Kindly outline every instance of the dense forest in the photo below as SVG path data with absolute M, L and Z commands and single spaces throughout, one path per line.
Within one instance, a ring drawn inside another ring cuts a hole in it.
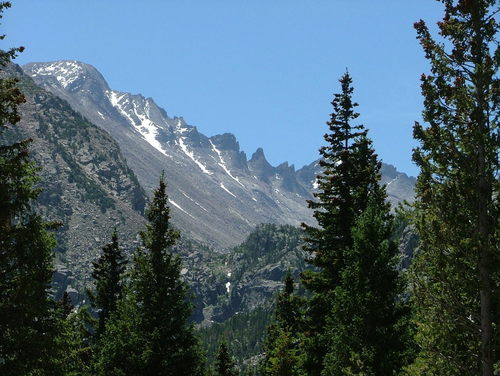
M 54 231 L 65 223 L 49 221 L 38 211 L 36 203 L 44 188 L 39 186 L 39 167 L 30 157 L 31 139 L 12 141 L 11 134 L 21 119 L 25 93 L 17 78 L 9 76 L 8 69 L 23 47 L 1 50 L 0 59 L 0 375 L 48 375 L 297 375 L 434 375 L 439 376 L 500 375 L 500 185 L 499 80 L 500 50 L 497 39 L 499 3 L 495 0 L 441 0 L 445 14 L 438 24 L 439 36 L 434 36 L 422 19 L 413 25 L 431 71 L 421 76 L 424 121 L 414 123 L 413 133 L 418 145 L 413 151 L 413 160 L 419 168 L 415 203 L 393 209 L 387 200 L 386 187 L 381 184 L 381 165 L 366 127 L 359 123 L 353 80 L 348 70 L 340 77 L 320 154 L 321 173 L 315 178 L 319 189 L 308 203 L 317 225 L 303 224 L 301 228 L 262 223 L 242 244 L 220 260 L 240 265 L 232 271 L 233 293 L 217 306 L 220 322 L 195 326 L 195 297 L 184 277 L 183 264 L 175 250 L 182 230 L 172 226 L 168 195 L 168 170 L 160 177 L 148 203 L 144 204 L 139 191 L 135 205 L 144 209 L 145 226 L 137 235 L 137 247 L 131 255 L 124 254 L 117 229 L 110 229 L 109 240 L 94 261 L 85 302 L 74 306 L 68 294 L 56 299 L 51 284 L 57 245 Z M 265 268 L 269 265 L 277 266 L 264 272 L 282 278 L 280 292 L 260 306 L 244 294 L 251 278 L 247 271 Z M 411 228 L 420 240 L 410 263 L 402 260 L 397 244 L 405 228 Z M 102 200 L 97 188 L 88 185 L 89 200 L 97 200 L 104 212 L 113 202 Z M 3 1 L 0 5 L 0 17 L 11 4 Z

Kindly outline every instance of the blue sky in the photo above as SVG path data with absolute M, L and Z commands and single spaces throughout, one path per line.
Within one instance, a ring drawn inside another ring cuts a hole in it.
M 208 136 L 226 132 L 234 133 L 249 158 L 257 147 L 263 147 L 268 159 L 274 166 L 286 160 L 298 168 L 318 158 L 318 151 L 330 112 L 332 95 L 339 90 L 338 80 L 348 67 L 354 80 L 355 100 L 359 103 L 360 121 L 367 127 L 382 160 L 411 175 L 419 173 L 411 161 L 412 124 L 419 119 L 422 106 L 419 84 L 420 74 L 430 70 L 413 31 L 412 23 L 422 18 L 432 25 L 443 16 L 440 4 L 434 0 L 354 0 L 210 0 L 146 0 L 141 2 L 125 0 L 46 1 L 14 0 L 13 7 L 5 12 L 2 28 L 7 37 L 3 47 L 23 45 L 27 50 L 17 59 L 17 63 L 74 59 L 94 65 L 104 76 L 112 88 L 151 97 L 172 116 L 181 116 Z

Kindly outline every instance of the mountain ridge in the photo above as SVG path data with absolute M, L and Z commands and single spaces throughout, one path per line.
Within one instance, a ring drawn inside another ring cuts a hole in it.
M 303 222 L 313 225 L 312 213 L 305 202 L 313 198 L 316 176 L 320 171 L 316 161 L 297 170 L 286 161 L 274 167 L 266 160 L 263 148 L 258 148 L 249 159 L 240 148 L 236 137 L 230 133 L 208 137 L 186 122 L 183 117 L 169 117 L 167 111 L 157 105 L 152 98 L 146 98 L 140 94 L 133 94 L 112 90 L 102 75 L 91 65 L 75 61 L 58 61 L 56 62 L 26 64 L 23 69 L 37 84 L 68 102 L 77 111 L 81 113 L 93 123 L 107 131 L 118 143 L 128 163 L 147 192 L 153 190 L 160 172 L 165 171 L 169 185 L 169 196 L 176 225 L 194 239 L 218 248 L 230 248 L 240 243 L 260 223 L 288 224 L 296 226 Z M 392 173 L 382 179 L 387 184 L 389 200 L 394 205 L 403 200 L 411 200 L 414 181 L 387 166 L 386 171 Z

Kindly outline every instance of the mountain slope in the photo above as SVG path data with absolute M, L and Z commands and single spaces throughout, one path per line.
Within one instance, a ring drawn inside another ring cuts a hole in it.
M 274 223 L 298 226 L 301 222 L 312 223 L 311 211 L 307 208 L 306 200 L 311 199 L 318 167 L 315 163 L 298 170 L 286 163 L 273 167 L 267 162 L 263 150 L 259 148 L 249 160 L 240 149 L 235 137 L 229 133 L 208 137 L 189 125 L 180 117 L 171 117 L 150 98 L 112 90 L 98 71 L 90 65 L 74 61 L 60 61 L 47 63 L 30 63 L 22 68 L 42 87 L 70 103 L 72 107 L 98 126 L 109 132 L 118 142 L 128 163 L 145 189 L 150 193 L 163 169 L 166 173 L 174 221 L 178 227 L 192 238 L 218 248 L 228 248 L 240 243 L 255 226 L 261 223 Z M 393 203 L 409 198 L 407 186 L 411 192 L 414 182 L 401 174 L 389 180 L 388 191 Z M 391 188 L 405 186 L 397 191 L 391 195 Z
M 117 228 L 121 242 L 126 249 L 132 249 L 137 241 L 135 237 L 144 222 L 142 215 L 146 199 L 145 194 L 121 153 L 117 144 L 106 132 L 90 123 L 61 99 L 37 86 L 20 68 L 13 65 L 8 67 L 7 73 L 20 79 L 19 86 L 26 97 L 26 102 L 20 107 L 21 121 L 0 143 L 29 138 L 33 140 L 30 151 L 40 168 L 42 191 L 37 204 L 37 210 L 48 219 L 63 223 L 62 227 L 57 231 L 58 247 L 56 251 L 58 270 L 55 275 L 55 281 L 59 286 L 58 295 L 69 286 L 69 291 L 76 295 L 75 288 L 81 291 L 90 277 L 91 261 L 95 259 L 100 248 L 109 240 L 113 227 Z

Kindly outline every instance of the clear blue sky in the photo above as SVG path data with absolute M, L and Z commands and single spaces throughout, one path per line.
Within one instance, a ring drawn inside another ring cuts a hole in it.
M 299 167 L 316 160 L 331 108 L 332 94 L 339 90 L 338 79 L 348 68 L 354 80 L 355 98 L 360 104 L 361 120 L 369 130 L 377 151 L 382 160 L 411 175 L 419 173 L 411 160 L 413 122 L 419 119 L 422 106 L 419 84 L 420 74 L 429 70 L 412 26 L 420 17 L 432 25 L 443 16 L 440 4 L 434 0 L 209 0 L 148 0 L 140 1 L 118 0 L 43 0 L 13 0 L 13 7 L 5 12 L 1 30 L 8 36 L 2 47 L 23 45 L 27 50 L 17 59 L 18 63 L 72 59 L 92 64 L 103 74 L 112 88 L 151 97 L 172 116 L 181 116 L 208 136 L 226 132 L 234 133 L 249 158 L 257 147 L 263 147 L 269 161 L 275 165 L 287 160 Z

